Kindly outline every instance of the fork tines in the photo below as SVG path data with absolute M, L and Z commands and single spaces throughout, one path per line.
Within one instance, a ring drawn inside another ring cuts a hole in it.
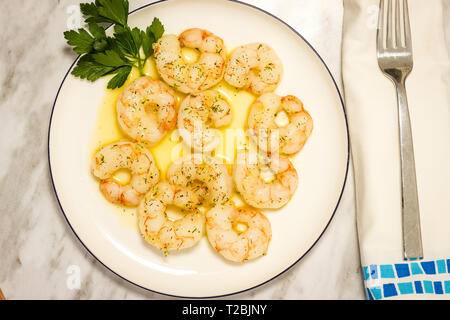
M 380 0 L 380 11 L 379 13 L 377 42 L 378 50 L 401 48 L 411 48 L 411 34 L 409 18 L 408 5 L 407 0 L 399 1 L 401 0 Z M 386 34 L 382 31 L 386 29 Z M 387 9 L 385 3 L 387 1 Z

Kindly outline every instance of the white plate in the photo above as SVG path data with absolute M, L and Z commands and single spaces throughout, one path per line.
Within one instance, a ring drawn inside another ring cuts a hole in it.
M 266 213 L 272 224 L 273 237 L 266 256 L 240 265 L 228 263 L 211 249 L 205 237 L 197 247 L 165 257 L 145 243 L 139 234 L 138 229 L 125 226 L 98 191 L 98 182 L 91 176 L 89 165 L 91 156 L 89 147 L 99 105 L 103 97 L 106 79 L 91 83 L 76 78 L 68 73 L 64 79 L 56 98 L 49 129 L 49 163 L 55 191 L 63 213 L 74 232 L 87 249 L 110 270 L 134 284 L 153 291 L 169 295 L 187 297 L 205 297 L 220 296 L 240 292 L 262 284 L 283 273 L 303 257 L 317 241 L 328 225 L 338 205 L 346 180 L 349 156 L 349 145 L 346 118 L 340 94 L 328 69 L 316 52 L 302 37 L 286 24 L 272 15 L 248 5 L 234 1 L 218 0 L 171 0 L 151 4 L 136 11 L 129 16 L 129 25 L 145 28 L 155 16 L 160 18 L 166 28 L 166 33 L 179 33 L 188 27 L 200 27 L 211 31 L 224 39 L 228 48 L 255 41 L 265 42 L 275 49 L 285 65 L 285 73 L 280 86 L 276 92 L 281 95 L 292 94 L 301 98 L 314 121 L 314 131 L 302 152 L 294 158 L 294 164 L 298 170 L 300 178 L 299 188 L 290 203 L 278 211 Z

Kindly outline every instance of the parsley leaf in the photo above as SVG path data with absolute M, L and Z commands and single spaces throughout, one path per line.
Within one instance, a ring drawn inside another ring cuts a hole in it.
M 82 13 L 87 17 L 86 22 L 91 23 L 91 22 L 98 23 L 108 23 L 121 25 L 126 27 L 127 23 L 129 4 L 128 0 L 96 0 L 95 3 L 88 3 L 80 4 L 80 8 Z
M 78 32 L 74 30 L 72 30 L 64 32 L 64 35 L 66 39 L 68 44 L 75 47 L 73 49 L 76 53 L 81 54 L 89 53 L 92 49 L 95 40 L 87 31 L 83 29 L 79 29 Z
M 148 35 L 149 31 L 152 33 L 155 39 L 160 39 L 164 32 L 164 27 L 159 19 L 155 17 L 151 25 L 147 29 L 147 33 Z
M 106 34 L 105 29 L 101 27 L 94 23 L 89 23 L 89 32 L 97 39 L 101 39 L 106 38 Z
M 116 51 L 111 50 L 107 50 L 103 53 L 96 53 L 92 55 L 93 60 L 96 62 L 105 66 L 112 67 L 132 66 L 133 65 L 129 61 L 122 58 Z
M 72 71 L 74 76 L 91 81 L 95 81 L 101 77 L 108 75 L 114 75 L 108 83 L 108 88 L 113 89 L 123 86 L 133 67 L 137 68 L 142 76 L 147 59 L 153 54 L 153 44 L 164 34 L 164 27 L 158 18 L 154 18 L 153 23 L 144 30 L 137 28 L 132 28 L 127 24 L 128 18 L 129 0 L 94 0 L 96 2 L 80 4 L 81 13 L 86 17 L 85 21 L 88 25 L 88 29 L 71 30 L 64 33 L 66 40 L 76 53 L 82 55 Z M 102 24 L 106 23 L 115 24 L 113 37 L 108 37 Z
M 95 81 L 101 77 L 105 76 L 116 69 L 114 67 L 106 66 L 100 64 L 93 60 L 91 56 L 86 55 L 81 57 L 72 71 L 72 75 L 91 81 Z
M 94 3 L 81 3 L 80 5 L 81 13 L 87 17 L 92 16 L 90 17 L 98 16 L 99 14 L 97 9 L 97 5 Z
M 139 52 L 138 50 L 139 48 L 135 42 L 133 37 L 132 32 L 129 28 L 125 28 L 117 27 L 116 26 L 114 36 L 116 40 L 117 44 L 118 47 L 123 55 L 127 56 L 127 55 L 131 58 L 135 58 L 137 57 Z
M 107 88 L 109 89 L 113 89 L 121 87 L 125 82 L 127 79 L 129 74 L 130 74 L 132 67 L 130 66 L 124 66 L 120 68 L 119 68 L 114 71 L 116 74 L 108 83 Z
M 147 32 L 141 31 L 142 47 L 144 54 L 146 58 L 150 57 L 154 53 L 153 46 L 152 46 L 155 41 L 155 37 L 154 36 L 151 32 L 149 34 L 148 31 L 149 31 L 147 27 Z

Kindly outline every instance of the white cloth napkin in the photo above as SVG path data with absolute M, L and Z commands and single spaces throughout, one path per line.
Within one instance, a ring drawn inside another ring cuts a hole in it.
M 444 36 L 444 2 L 440 0 L 409 0 L 409 8 L 413 47 L 414 67 L 406 83 L 414 144 L 424 259 L 416 261 L 404 261 L 402 254 L 402 241 L 400 185 L 400 170 L 397 105 L 395 89 L 390 80 L 381 73 L 376 58 L 376 34 L 379 0 L 344 0 L 344 16 L 342 62 L 344 89 L 350 132 L 356 189 L 357 221 L 361 260 L 368 299 L 398 298 L 403 299 L 450 299 L 450 62 Z

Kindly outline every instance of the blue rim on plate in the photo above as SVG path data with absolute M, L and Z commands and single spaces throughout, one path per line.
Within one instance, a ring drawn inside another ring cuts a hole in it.
M 335 208 L 330 218 L 325 227 L 317 239 L 313 243 L 309 249 L 292 264 L 284 270 L 275 276 L 252 287 L 235 292 L 214 296 L 197 297 L 179 296 L 156 291 L 137 284 L 127 279 L 110 268 L 94 255 L 78 236 L 69 221 L 60 202 L 55 186 L 51 167 L 50 156 L 50 133 L 54 109 L 61 89 L 67 77 L 70 73 L 73 67 L 80 57 L 79 55 L 72 64 L 63 79 L 58 89 L 52 108 L 49 125 L 47 145 L 48 149 L 48 160 L 51 182 L 58 204 L 65 219 L 71 229 L 80 242 L 91 255 L 106 268 L 117 276 L 138 287 L 151 292 L 171 297 L 180 298 L 201 299 L 218 298 L 242 293 L 259 287 L 273 280 L 288 271 L 302 259 L 315 245 L 327 229 L 333 218 L 339 206 L 344 191 L 348 176 L 350 157 L 350 142 L 347 116 L 343 99 L 334 77 L 323 59 L 310 43 L 298 32 L 288 24 L 273 14 L 255 6 L 238 0 L 225 0 L 227 1 L 250 7 L 259 11 L 277 20 L 286 26 L 306 43 L 323 64 L 331 78 L 338 94 L 344 114 L 347 140 L 347 153 L 346 170 L 343 185 Z M 156 4 L 163 2 L 167 2 L 172 0 L 158 0 L 158 1 L 142 6 L 130 12 L 130 14 Z M 112 26 L 108 26 L 106 29 L 110 28 Z

